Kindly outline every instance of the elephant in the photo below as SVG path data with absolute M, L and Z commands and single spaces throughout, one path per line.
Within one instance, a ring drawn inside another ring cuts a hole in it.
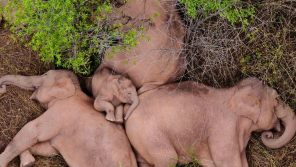
M 0 167 L 6 167 L 11 160 L 19 154 L 21 161 L 21 166 L 30 166 L 35 160 L 32 154 L 47 156 L 51 156 L 60 153 L 70 167 L 76 167 L 112 166 L 115 167 L 121 166 L 130 167 L 137 167 L 136 159 L 122 125 L 111 123 L 104 118 L 104 114 L 97 112 L 93 107 L 93 99 L 82 92 L 77 76 L 73 72 L 66 70 L 51 70 L 42 75 L 36 76 L 7 75 L 0 78 L 0 88 L 1 92 L 5 92 L 6 87 L 4 85 L 12 84 L 28 90 L 35 90 L 30 98 L 38 101 L 46 110 L 43 114 L 34 120 L 26 124 L 16 135 L 0 155 Z
M 186 59 L 183 50 L 183 42 L 185 29 L 176 8 L 177 0 L 130 0 L 118 9 L 119 12 L 114 12 L 107 17 L 118 21 L 115 23 L 124 23 L 123 27 L 119 28 L 119 32 L 127 32 L 131 30 L 142 26 L 142 30 L 139 30 L 137 37 L 139 44 L 133 47 L 129 50 L 122 50 L 117 53 L 114 52 L 112 47 L 107 50 L 102 62 L 97 71 L 105 67 L 111 69 L 117 73 L 123 73 L 128 75 L 138 90 L 138 93 L 142 93 L 168 83 L 171 83 L 179 79 L 184 74 L 186 67 Z
M 273 149 L 282 147 L 290 141 L 295 134 L 296 128 L 296 119 L 294 111 L 281 100 L 275 90 L 264 84 L 259 79 L 251 77 L 244 79 L 232 87 L 219 89 L 207 86 L 197 82 L 189 81 L 170 84 L 146 92 L 138 96 L 141 102 L 130 117 L 125 123 L 125 127 L 127 135 L 136 153 L 137 160 L 140 167 L 147 167 L 152 166 L 159 167 L 180 164 L 190 163 L 195 156 L 204 167 L 248 167 L 245 149 L 253 131 L 260 132 L 264 131 L 261 136 L 263 144 Z M 273 133 L 269 130 L 274 129 L 281 132 L 281 122 L 285 129 L 283 134 L 277 138 L 273 138 Z M 125 114 L 128 107 L 127 105 L 124 108 Z
M 138 97 L 136 88 L 128 77 L 128 76 L 117 74 L 113 75 L 109 69 L 104 68 L 95 73 L 90 81 L 87 81 L 88 84 L 86 85 L 88 90 L 93 93 L 93 97 L 95 98 L 94 104 L 94 108 L 98 111 L 106 111 L 106 119 L 113 122 L 114 121 L 118 123 L 123 123 L 123 103 L 132 104 L 128 110 L 126 115 L 124 119 L 127 120 L 129 116 L 139 103 L 139 99 Z M 114 106 L 115 108 L 116 114 L 114 112 Z

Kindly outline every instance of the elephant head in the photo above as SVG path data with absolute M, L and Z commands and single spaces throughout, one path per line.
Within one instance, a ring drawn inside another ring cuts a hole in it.
M 4 93 L 6 90 L 6 85 L 15 85 L 27 90 L 34 90 L 34 91 L 30 98 L 36 100 L 45 108 L 47 108 L 49 102 L 55 99 L 61 100 L 69 97 L 75 94 L 76 89 L 80 89 L 78 80 L 74 73 L 70 71 L 64 70 L 51 70 L 42 75 L 36 76 L 29 76 L 11 75 L 7 75 L 0 78 L 0 93 Z
M 120 103 L 126 103 L 131 104 L 131 105 L 125 117 L 125 121 L 126 120 L 139 103 L 139 97 L 138 97 L 136 88 L 129 77 L 127 75 L 121 74 L 112 74 L 111 70 L 107 68 L 103 68 L 101 69 L 96 71 L 92 79 L 90 79 L 90 78 L 86 80 L 86 86 L 89 91 L 92 91 L 93 97 L 96 98 L 94 107 L 97 109 L 102 107 L 96 105 L 96 102 L 102 100 L 111 102 L 114 106 L 118 105 L 118 101 L 119 99 Z M 117 100 L 113 101 L 112 102 L 114 96 Z
M 127 119 L 135 108 L 136 108 L 139 103 L 139 99 L 137 93 L 136 87 L 134 86 L 132 82 L 128 77 L 129 76 L 121 75 L 117 80 L 117 87 L 119 88 L 118 92 L 115 93 L 120 101 L 131 104 L 130 108 L 128 110 L 126 115 L 124 119 L 127 120 Z
M 279 148 L 283 146 L 289 142 L 295 134 L 296 128 L 296 122 L 295 113 L 286 105 L 280 100 L 276 91 L 266 85 L 262 84 L 262 82 L 253 78 L 251 78 L 241 82 L 241 83 L 236 86 L 237 89 L 234 94 L 230 100 L 229 105 L 230 109 L 239 115 L 243 116 L 252 120 L 253 122 L 252 131 L 264 131 L 261 137 L 263 144 L 270 148 Z M 266 130 L 274 129 L 277 131 L 281 131 L 281 123 L 285 126 L 285 131 L 282 136 L 277 139 L 273 139 L 273 135 L 272 132 Z

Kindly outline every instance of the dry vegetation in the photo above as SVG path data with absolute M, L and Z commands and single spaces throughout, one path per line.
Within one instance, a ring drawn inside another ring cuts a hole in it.
M 6 146 L 12 139 L 16 134 L 26 123 L 42 114 L 44 110 L 42 108 L 37 102 L 28 99 L 32 92 L 21 89 L 15 86 L 8 86 L 5 94 L 0 95 L 0 152 L 3 152 Z M 52 67 L 49 65 L 44 66 L 41 61 L 39 56 L 31 50 L 25 47 L 19 43 L 14 41 L 11 37 L 11 32 L 1 26 L 0 29 L 0 76 L 9 74 L 32 75 L 42 74 Z M 52 158 L 36 157 L 36 167 L 56 167 L 67 166 L 61 156 L 57 156 Z M 17 156 L 9 165 L 9 167 L 19 167 L 19 159 Z
M 285 0 L 277 1 L 270 0 L 266 1 L 244 1 L 245 5 L 250 4 L 254 6 L 257 14 L 244 32 L 239 23 L 233 26 L 226 20 L 214 15 L 209 18 L 205 18 L 203 14 L 199 15 L 196 20 L 184 15 L 184 21 L 186 25 L 186 38 L 184 44 L 184 48 L 188 59 L 188 70 L 182 80 L 193 80 L 216 87 L 229 87 L 241 79 L 250 76 L 256 76 L 279 92 L 281 98 L 295 110 L 296 110 L 296 27 L 296 0 Z M 42 114 L 43 110 L 38 104 L 33 101 L 28 100 L 31 92 L 23 90 L 13 86 L 9 86 L 7 93 L 0 95 L 0 153 L 5 147 L 18 131 L 24 124 Z M 49 69 L 54 67 L 48 65 L 43 65 L 36 53 L 27 48 L 10 38 L 11 33 L 2 27 L 0 29 L 0 76 L 8 74 L 15 74 L 30 75 L 41 74 Z M 280 167 L 296 167 L 296 141 L 295 137 L 289 144 L 282 148 L 274 150 L 266 148 L 260 141 L 260 133 L 254 133 L 247 147 L 247 158 L 251 167 L 265 167 L 269 166 Z M 37 157 L 37 162 L 35 166 L 67 166 L 61 157 L 47 158 L 41 157 Z M 12 166 L 18 166 L 19 162 L 18 158 L 9 164 Z M 192 166 L 199 166 L 195 163 L 186 166 L 194 167 Z

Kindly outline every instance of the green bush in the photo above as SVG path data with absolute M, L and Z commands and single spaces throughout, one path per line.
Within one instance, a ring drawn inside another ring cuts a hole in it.
M 139 36 L 138 32 L 142 30 L 141 27 L 136 28 L 131 28 L 130 32 L 119 32 L 118 29 L 125 25 L 121 23 L 114 24 L 112 20 L 107 16 L 113 11 L 113 6 L 110 0 L 99 1 L 95 0 L 8 0 L 8 5 L 5 9 L 1 9 L 5 16 L 9 19 L 9 15 L 13 9 L 17 9 L 11 30 L 15 32 L 20 39 L 23 40 L 30 36 L 30 40 L 26 45 L 31 47 L 33 50 L 38 51 L 44 62 L 53 62 L 59 67 L 71 69 L 78 73 L 86 75 L 90 73 L 90 64 L 93 63 L 96 67 L 100 63 L 97 58 L 99 54 L 103 54 L 105 50 L 111 46 L 114 53 L 118 53 L 122 49 L 128 50 L 138 44 L 137 37 Z M 195 17 L 199 14 L 197 9 L 201 9 L 206 16 L 214 12 L 218 12 L 221 17 L 226 18 L 233 24 L 239 21 L 243 26 L 248 24 L 248 18 L 253 16 L 254 9 L 249 7 L 238 7 L 234 5 L 239 2 L 235 0 L 216 1 L 212 0 L 181 0 L 185 5 L 190 16 Z M 113 46 L 114 40 L 124 41 L 119 45 Z M 107 57 L 112 58 L 112 55 L 107 55 Z M 159 14 L 155 12 L 155 17 Z
M 121 48 L 127 48 L 127 50 L 138 43 L 129 38 L 134 37 L 134 33 L 119 34 L 118 29 L 123 25 L 109 26 L 107 23 L 108 20 L 107 15 L 113 10 L 113 6 L 109 0 L 102 1 L 94 0 L 84 1 L 86 0 L 8 0 L 9 5 L 2 11 L 8 20 L 12 9 L 17 9 L 17 12 L 15 13 L 16 19 L 12 21 L 13 23 L 11 30 L 15 32 L 19 38 L 23 40 L 30 35 L 31 39 L 27 46 L 30 46 L 33 50 L 38 51 L 44 62 L 53 62 L 59 67 L 71 69 L 80 74 L 90 74 L 90 65 L 92 56 L 96 57 L 112 44 L 114 39 L 123 39 L 124 43 L 123 46 L 118 46 L 117 50 Z M 89 19 L 95 14 L 94 22 Z M 94 62 L 98 65 L 100 62 Z
M 239 6 L 235 6 L 240 3 L 241 6 L 240 0 L 188 0 L 181 0 L 181 3 L 185 4 L 187 11 L 188 15 L 195 18 L 197 17 L 199 13 L 198 10 L 202 10 L 202 14 L 203 12 L 207 18 L 209 16 L 207 15 L 215 14 L 213 15 L 218 14 L 222 17 L 227 19 L 227 20 L 231 22 L 232 25 L 237 22 L 241 22 L 243 27 L 244 26 L 245 26 L 249 24 L 249 23 L 248 19 L 253 17 L 255 12 L 254 8 L 249 6 L 249 5 L 245 7 Z

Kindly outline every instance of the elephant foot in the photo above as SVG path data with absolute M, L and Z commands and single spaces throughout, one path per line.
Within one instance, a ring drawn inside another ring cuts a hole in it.
M 105 118 L 106 118 L 106 120 L 113 122 L 115 122 L 115 118 L 114 114 L 107 114 Z
M 21 164 L 21 166 L 19 167 L 31 167 L 35 164 L 35 160 L 34 162 L 28 162 L 25 164 Z
M 21 162 L 20 167 L 32 167 L 35 163 L 35 159 L 31 154 L 27 154 L 22 157 L 21 158 Z

